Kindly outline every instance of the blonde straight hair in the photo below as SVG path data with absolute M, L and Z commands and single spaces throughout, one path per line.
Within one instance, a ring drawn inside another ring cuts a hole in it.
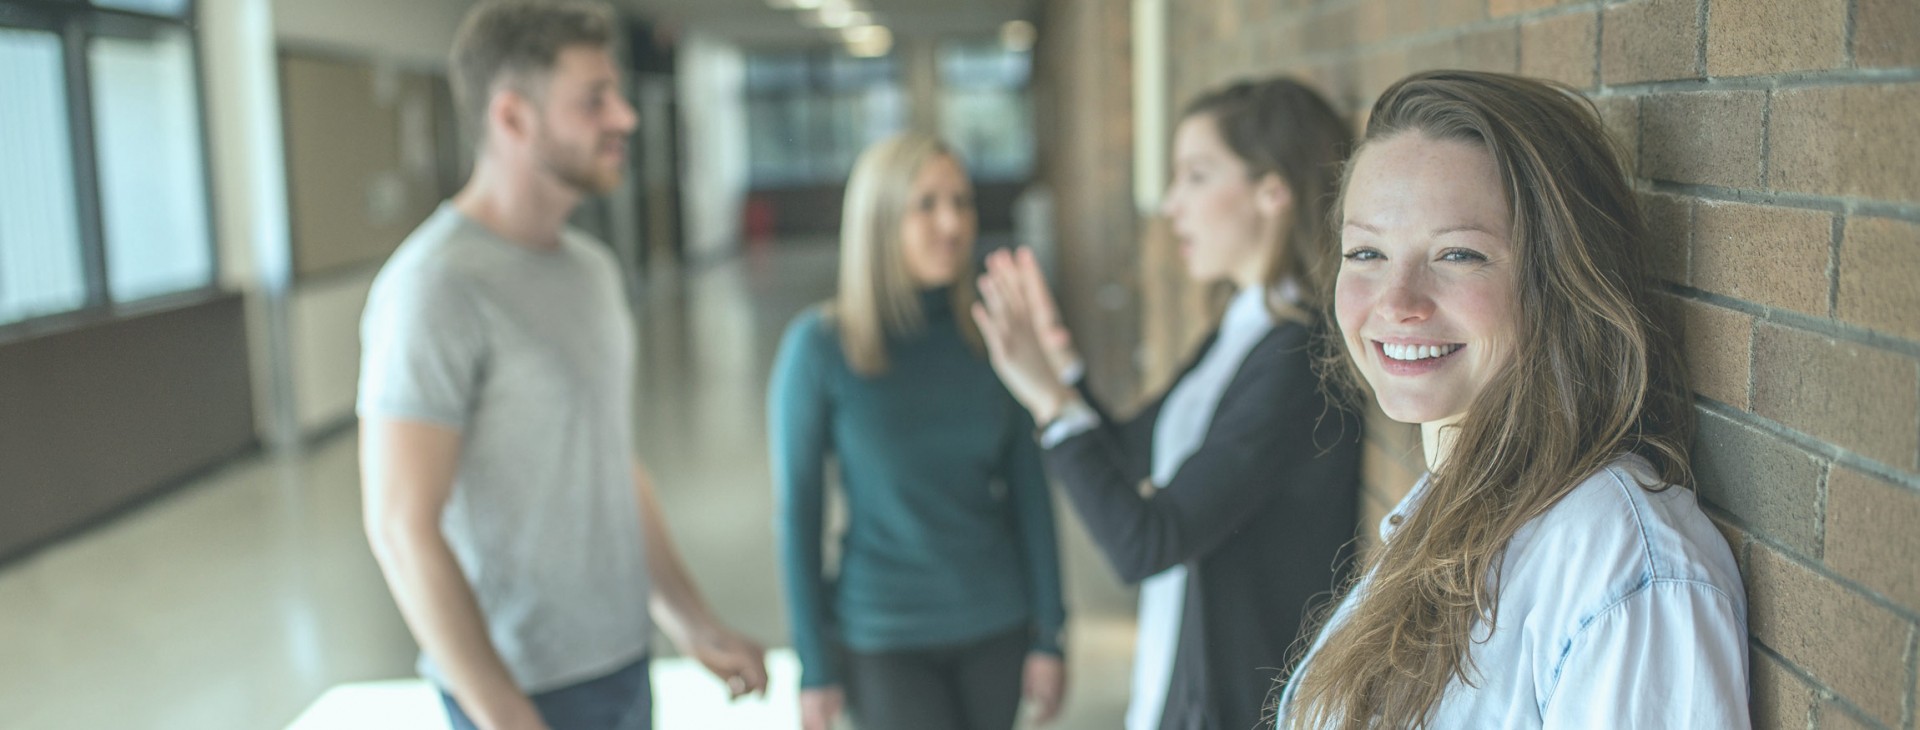
M 886 373 L 889 365 L 886 349 L 887 337 L 918 333 L 925 324 L 918 288 L 911 279 L 901 252 L 903 220 L 912 201 L 914 180 L 927 163 L 942 157 L 960 160 L 948 145 L 933 135 L 911 131 L 879 142 L 862 152 L 848 182 L 843 209 L 838 290 L 828 312 L 838 331 L 845 357 L 855 372 L 868 378 Z M 969 312 L 977 297 L 973 287 L 974 269 L 970 260 L 951 286 L 952 314 L 963 336 L 979 354 L 983 343 Z

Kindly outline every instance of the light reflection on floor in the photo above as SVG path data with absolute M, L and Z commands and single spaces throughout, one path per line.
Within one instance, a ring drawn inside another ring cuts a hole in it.
M 336 683 L 410 677 L 414 650 L 361 536 L 353 433 L 348 430 L 300 453 L 256 457 L 235 463 L 132 514 L 0 569 L 0 728 L 132 728 L 211 730 L 282 727 Z M 642 344 L 636 413 L 639 450 L 656 475 L 676 539 L 691 570 L 722 617 L 773 647 L 786 644 L 774 565 L 771 505 L 764 434 L 766 374 L 780 334 L 790 317 L 831 291 L 833 250 L 816 244 L 753 254 L 644 286 L 638 316 Z M 1063 504 L 1061 532 L 1069 587 L 1071 685 L 1066 715 L 1053 726 L 1067 730 L 1109 729 L 1120 725 L 1132 639 L 1131 593 L 1117 584 Z

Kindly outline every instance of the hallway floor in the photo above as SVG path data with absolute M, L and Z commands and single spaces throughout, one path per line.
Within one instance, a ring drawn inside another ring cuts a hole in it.
M 13 729 L 128 728 L 211 730 L 283 727 L 326 689 L 339 683 L 410 677 L 414 650 L 361 535 L 354 434 L 349 430 L 298 453 L 265 455 L 233 463 L 141 509 L 0 569 L 0 727 Z M 755 251 L 691 274 L 650 284 L 637 313 L 642 342 L 637 408 L 639 451 L 654 472 L 677 543 L 709 600 L 727 621 L 772 647 L 787 644 L 773 553 L 772 508 L 764 430 L 766 377 L 782 330 L 792 315 L 831 292 L 835 262 L 829 245 L 795 245 L 772 251 Z M 1070 612 L 1070 691 L 1061 730 L 1118 728 L 1125 702 L 1132 637 L 1132 591 L 1118 585 L 1064 503 L 1059 513 Z

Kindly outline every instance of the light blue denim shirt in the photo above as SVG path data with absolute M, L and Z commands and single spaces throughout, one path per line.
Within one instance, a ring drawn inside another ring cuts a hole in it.
M 1746 600 L 1736 563 L 1724 539 L 1700 509 L 1693 491 L 1679 487 L 1653 492 L 1639 485 L 1660 483 L 1649 463 L 1628 455 L 1588 478 L 1553 507 L 1518 531 L 1504 553 L 1496 627 L 1475 626 L 1468 683 L 1452 680 L 1433 710 L 1431 728 L 1749 728 L 1748 707 Z M 1417 508 L 1428 481 L 1425 476 L 1378 526 L 1383 541 L 1392 539 L 1398 520 Z M 1345 622 L 1366 579 L 1338 608 L 1329 626 Z M 1324 630 L 1303 662 L 1299 675 L 1305 676 L 1328 634 Z M 1293 684 L 1282 698 L 1279 727 L 1286 727 Z

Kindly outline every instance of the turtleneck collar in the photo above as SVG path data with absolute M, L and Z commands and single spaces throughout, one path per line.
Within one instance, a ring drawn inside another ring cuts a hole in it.
M 937 318 L 950 316 L 952 312 L 952 299 L 953 291 L 951 286 L 943 286 L 927 289 L 921 289 L 918 293 L 921 310 L 926 320 L 930 322 Z

